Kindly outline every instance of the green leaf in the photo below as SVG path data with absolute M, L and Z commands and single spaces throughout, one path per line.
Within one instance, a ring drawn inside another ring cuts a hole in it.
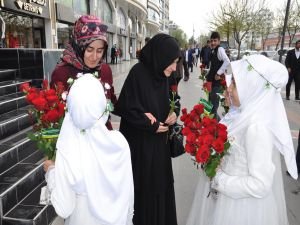
M 216 174 L 216 170 L 220 163 L 220 159 L 217 157 L 213 159 L 205 165 L 204 170 L 207 176 L 211 178 L 213 178 Z
M 230 147 L 230 143 L 227 141 L 224 145 L 224 149 L 225 151 L 229 149 Z

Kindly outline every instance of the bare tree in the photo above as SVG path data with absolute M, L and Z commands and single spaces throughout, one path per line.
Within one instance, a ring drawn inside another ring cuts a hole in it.
M 241 44 L 244 39 L 251 29 L 252 30 L 255 24 L 255 20 L 254 20 L 264 7 L 265 3 L 265 0 L 261 0 L 255 3 L 251 0 L 228 0 L 225 4 L 221 4 L 219 9 L 216 14 L 213 14 L 212 19 L 210 23 L 212 27 L 216 29 L 222 27 L 229 27 L 236 42 L 238 46 L 238 58 L 240 58 L 240 52 Z
M 290 12 L 289 16 L 288 21 L 287 31 L 289 36 L 289 47 L 291 47 L 291 45 L 297 32 L 300 28 L 300 23 L 299 19 L 300 15 L 300 10 L 299 5 L 297 0 L 291 2 Z

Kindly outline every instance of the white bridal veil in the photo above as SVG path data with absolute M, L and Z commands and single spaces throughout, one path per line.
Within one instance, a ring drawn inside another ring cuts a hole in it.
M 106 99 L 102 85 L 92 74 L 86 74 L 77 79 L 71 87 L 67 100 L 67 111 L 62 127 L 57 144 L 57 154 L 55 166 L 55 180 L 56 186 L 51 196 L 51 201 L 59 215 L 65 218 L 69 216 L 73 212 L 76 201 L 76 195 L 86 195 L 88 202 L 89 210 L 102 224 L 119 225 L 127 224 L 128 215 L 133 213 L 133 183 L 130 150 L 127 142 L 120 132 L 116 131 L 109 131 L 105 126 L 108 116 L 105 112 L 106 108 Z

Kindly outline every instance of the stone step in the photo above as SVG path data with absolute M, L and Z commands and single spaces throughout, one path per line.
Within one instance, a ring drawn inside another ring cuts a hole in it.
M 56 214 L 53 206 L 49 205 L 40 205 L 39 203 L 41 188 L 47 184 L 43 182 L 39 185 L 11 210 L 4 215 L 3 218 L 2 225 L 14 225 L 18 224 L 43 225 L 50 224 L 56 218 Z
M 15 134 L 24 129 L 27 128 L 33 124 L 34 124 L 34 120 L 28 116 L 28 110 L 30 106 L 26 106 L 19 109 L 14 110 L 10 112 L 0 115 L 0 140 L 1 140 L 11 135 Z
M 6 113 L 23 107 L 27 105 L 28 105 L 24 93 L 18 92 L 16 93 L 15 93 L 3 96 L 0 96 L 0 115 Z
M 44 176 L 43 165 L 41 162 L 33 164 L 27 163 L 19 163 L 14 166 L 4 173 L 0 175 L 0 202 L 1 206 L 0 213 L 1 217 L 6 214 L 11 210 L 19 203 L 40 184 L 44 181 Z
M 17 75 L 17 70 L 15 69 L 0 69 L 0 81 L 2 81 L 15 80 Z
M 31 80 L 8 80 L 10 81 L 6 81 L 0 82 L 0 96 L 2 96 L 12 94 L 19 92 L 19 88 L 20 84 L 25 83 L 31 83 Z
M 12 138 L 6 141 L 3 141 L 0 145 L 0 175 L 8 170 L 16 164 L 21 162 L 22 163 L 27 163 L 34 164 L 39 162 L 43 157 L 43 155 L 41 151 L 37 151 L 37 147 L 35 142 L 30 140 L 27 136 L 27 133 L 32 131 L 31 129 L 20 132 Z

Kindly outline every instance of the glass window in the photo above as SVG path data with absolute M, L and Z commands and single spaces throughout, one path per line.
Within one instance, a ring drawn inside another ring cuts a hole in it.
M 62 4 L 68 7 L 73 8 L 73 10 L 77 13 L 82 15 L 84 14 L 88 14 L 89 9 L 88 4 L 89 4 L 88 0 L 55 0 L 55 2 Z
M 66 47 L 69 42 L 71 38 L 73 27 L 73 25 L 70 25 L 62 23 L 57 23 L 57 34 L 58 44 L 58 48 L 62 49 L 66 48 Z
M 71 8 L 73 7 L 73 0 L 55 0 L 55 2 L 62 4 Z
M 88 5 L 88 3 L 89 5 L 88 0 L 73 0 L 73 8 L 76 13 L 83 15 L 88 14 L 89 9 Z
M 125 29 L 126 29 L 126 19 L 125 14 L 124 14 L 122 9 L 120 7 L 118 10 L 118 19 L 117 24 L 120 28 Z
M 4 43 L 5 47 L 10 48 L 33 48 L 35 47 L 33 39 L 33 21 L 31 17 L 24 16 L 8 13 L 10 12 L 1 11 L 1 15 L 4 21 L 6 26 L 5 33 L 5 39 Z
M 109 4 L 107 0 L 100 0 L 99 2 L 98 0 L 97 16 L 99 16 L 103 21 L 107 23 L 111 23 L 112 25 L 113 21 L 112 10 L 110 5 Z

